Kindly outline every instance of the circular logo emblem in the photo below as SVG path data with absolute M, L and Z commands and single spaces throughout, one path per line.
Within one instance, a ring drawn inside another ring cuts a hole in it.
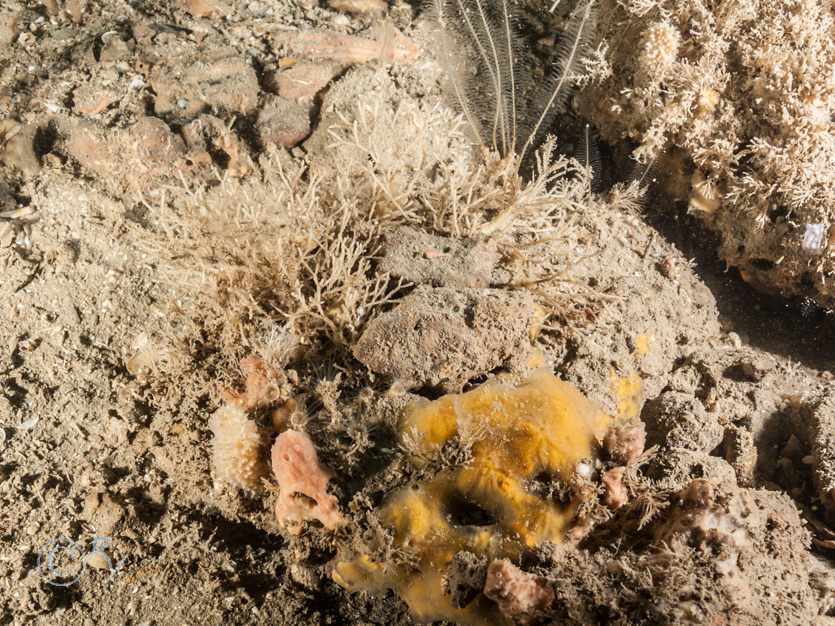
M 57 586 L 68 586 L 76 582 L 83 573 L 86 567 L 83 550 L 75 541 L 64 537 L 51 540 L 42 547 L 38 555 L 37 564 L 41 576 L 50 584 Z

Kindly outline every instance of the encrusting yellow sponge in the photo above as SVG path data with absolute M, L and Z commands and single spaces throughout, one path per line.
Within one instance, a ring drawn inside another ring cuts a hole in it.
M 519 557 L 523 549 L 547 540 L 560 544 L 573 525 L 577 506 L 594 495 L 589 481 L 599 445 L 612 420 L 583 395 L 545 370 L 539 370 L 517 385 L 509 378 L 496 378 L 471 391 L 417 404 L 406 411 L 400 426 L 401 434 L 414 440 L 409 450 L 415 453 L 414 464 L 420 467 L 435 449 L 459 435 L 459 446 L 470 446 L 471 461 L 438 473 L 432 480 L 415 483 L 391 494 L 378 511 L 382 522 L 393 527 L 395 548 L 415 554 L 415 564 L 386 567 L 363 554 L 334 565 L 333 579 L 350 590 L 394 588 L 420 620 L 448 619 L 462 625 L 506 624 L 506 620 L 491 601 L 482 595 L 463 608 L 454 608 L 449 595 L 443 593 L 445 573 L 454 555 L 462 549 L 490 559 Z

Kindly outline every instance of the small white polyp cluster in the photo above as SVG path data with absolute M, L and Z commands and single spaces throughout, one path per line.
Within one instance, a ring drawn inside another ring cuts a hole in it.
M 649 80 L 660 80 L 667 71 L 677 59 L 680 40 L 680 33 L 674 26 L 665 22 L 661 22 L 652 25 L 644 31 L 642 39 L 643 43 L 643 48 L 639 59 L 640 67 L 639 75 Z
M 802 250 L 806 253 L 813 256 L 818 256 L 822 254 L 823 250 L 823 242 L 825 231 L 825 225 L 822 223 L 807 223 L 802 244 Z

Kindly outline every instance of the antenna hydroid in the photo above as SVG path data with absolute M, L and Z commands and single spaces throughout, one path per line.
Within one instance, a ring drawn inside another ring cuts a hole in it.
M 504 157 L 518 155 L 520 164 L 528 151 L 536 145 L 553 118 L 564 107 L 570 87 L 578 74 L 596 22 L 596 7 L 593 0 L 582 0 L 572 15 L 545 79 L 536 86 L 528 56 L 524 51 L 519 34 L 517 5 L 509 0 L 429 0 L 427 7 L 439 26 L 439 60 L 444 68 L 450 90 L 459 109 L 482 147 L 494 150 Z

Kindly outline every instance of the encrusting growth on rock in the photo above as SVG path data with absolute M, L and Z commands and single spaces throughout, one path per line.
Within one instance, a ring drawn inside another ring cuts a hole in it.
M 242 361 L 241 367 L 248 375 L 244 392 L 229 390 L 224 391 L 225 404 L 209 419 L 209 426 L 215 437 L 213 444 L 213 466 L 217 478 L 230 485 L 251 492 L 259 492 L 262 488 L 262 478 L 266 477 L 268 470 L 263 458 L 264 438 L 258 426 L 249 416 L 256 407 L 274 402 L 281 396 L 279 382 L 283 382 L 283 374 L 267 366 L 257 357 L 248 357 Z
M 390 570 L 363 553 L 336 563 L 332 577 L 349 590 L 395 588 L 418 619 L 448 619 L 460 624 L 507 624 L 494 605 L 483 593 L 460 609 L 443 590 L 453 588 L 443 574 L 459 551 L 468 551 L 478 557 L 518 559 L 522 552 L 546 540 L 560 545 L 575 524 L 579 506 L 593 498 L 595 491 L 591 481 L 601 441 L 612 419 L 577 390 L 541 369 L 523 381 L 497 377 L 467 393 L 444 396 L 433 402 L 419 402 L 406 411 L 400 426 L 405 448 L 414 455 L 413 464 L 424 468 L 432 454 L 457 438 L 461 447 L 469 451 L 470 461 L 444 469 L 430 479 L 411 484 L 389 495 L 378 514 L 383 522 L 393 527 L 395 547 L 414 553 L 414 564 Z M 560 495 L 556 499 L 530 486 L 537 482 Z
M 671 199 L 687 200 L 689 211 L 718 236 L 718 255 L 723 261 L 738 268 L 744 280 L 771 294 L 810 297 L 826 308 L 835 305 L 835 202 L 835 117 L 835 48 L 833 3 L 814 0 L 715 2 L 704 0 L 601 0 L 596 43 L 607 43 L 610 62 L 617 70 L 579 95 L 579 107 L 608 143 L 626 140 L 635 147 L 632 156 L 644 167 L 654 162 Z M 813 246 L 808 245 L 807 232 L 817 235 Z
M 519 624 L 530 624 L 542 610 L 546 608 L 555 599 L 555 592 L 545 581 L 516 567 L 508 559 L 500 559 L 492 562 L 487 569 L 487 575 L 484 591 L 485 596 L 493 600 L 504 614 Z
M 213 468 L 218 479 L 230 485 L 252 493 L 261 492 L 270 471 L 265 461 L 264 448 L 268 442 L 267 432 L 281 431 L 271 449 L 271 467 L 279 486 L 279 494 L 275 509 L 279 524 L 293 534 L 299 534 L 303 521 L 318 520 L 326 529 L 332 530 L 346 523 L 338 509 L 336 499 L 325 490 L 332 475 L 319 463 L 313 443 L 305 433 L 289 428 L 290 416 L 298 407 L 296 401 L 288 397 L 287 374 L 268 366 L 259 357 L 249 356 L 240 363 L 247 376 L 244 391 L 224 390 L 225 404 L 209 419 L 209 426 L 215 436 L 213 448 Z M 261 428 L 250 416 L 255 409 L 268 407 L 282 401 L 273 411 L 270 428 Z
M 298 534 L 301 530 L 301 521 L 314 519 L 320 521 L 325 528 L 332 530 L 346 523 L 338 509 L 336 498 L 326 492 L 326 486 L 332 475 L 320 464 L 315 450 L 309 437 L 300 431 L 290 429 L 280 434 L 271 450 L 272 467 L 279 484 L 280 493 L 276 507 L 276 516 L 280 524 L 293 534 Z
M 606 434 L 603 441 L 603 448 L 610 457 L 617 462 L 626 464 L 639 457 L 643 453 L 646 442 L 646 430 L 643 422 L 638 421 L 614 425 Z

